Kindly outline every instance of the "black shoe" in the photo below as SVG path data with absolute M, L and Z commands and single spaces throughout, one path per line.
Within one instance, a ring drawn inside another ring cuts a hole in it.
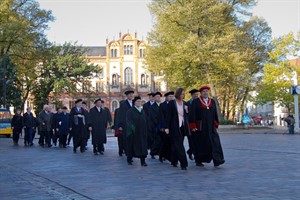
M 85 150 L 87 150 L 87 147 L 85 147 Z
M 81 149 L 80 152 L 83 153 L 86 151 L 83 149 Z
M 76 148 L 73 148 L 73 152 L 76 153 Z
M 190 154 L 188 156 L 190 160 L 194 160 L 193 156 L 194 155 Z
M 123 155 L 123 154 L 119 152 L 119 156 L 122 157 Z
M 104 155 L 103 151 L 98 152 L 102 155 Z
M 159 157 L 159 160 L 162 164 L 164 160 L 162 157 Z
M 54 146 L 57 146 L 57 143 L 54 143 Z
M 225 160 L 221 160 L 223 161 L 217 162 L 214 163 L 214 167 L 217 167 L 225 163 Z
M 177 167 L 177 164 L 172 163 L 173 168 L 174 167 Z
M 51 148 L 52 147 L 51 143 L 49 146 L 48 144 L 48 148 Z
M 196 166 L 203 167 L 205 166 L 201 163 L 196 163 Z
M 141 166 L 145 167 L 148 166 L 146 163 L 142 163 Z
M 187 167 L 181 167 L 181 170 L 187 170 Z

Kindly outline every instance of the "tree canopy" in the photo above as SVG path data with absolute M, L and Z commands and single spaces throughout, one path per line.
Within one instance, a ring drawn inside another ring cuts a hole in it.
M 212 96 L 220 102 L 220 112 L 227 118 L 229 118 L 229 113 L 233 113 L 238 105 L 242 109 L 249 93 L 253 89 L 258 80 L 257 73 L 262 71 L 263 62 L 268 58 L 267 54 L 271 40 L 271 30 L 263 19 L 253 17 L 248 20 L 241 20 L 244 18 L 249 18 L 248 8 L 254 5 L 255 1 L 247 0 L 234 1 L 202 0 L 186 0 L 188 1 L 176 0 L 171 1 L 165 0 L 154 0 L 150 5 L 150 9 L 155 21 L 154 27 L 150 32 L 149 37 L 151 44 L 146 51 L 146 61 L 149 66 L 151 71 L 156 72 L 162 71 L 170 89 L 181 87 L 188 89 L 193 88 L 198 88 L 204 84 L 209 84 L 212 92 Z

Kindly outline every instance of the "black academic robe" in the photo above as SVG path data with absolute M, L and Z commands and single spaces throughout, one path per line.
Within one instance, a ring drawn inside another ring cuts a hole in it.
M 151 105 L 150 101 L 146 102 L 143 106 L 143 110 L 144 110 L 146 116 L 150 115 L 149 114 L 149 109 Z
M 89 127 L 92 127 L 92 144 L 95 145 L 105 144 L 107 142 L 106 131 L 108 121 L 107 118 L 107 114 L 108 110 L 106 109 L 100 108 L 100 113 L 98 110 L 96 106 L 90 110 L 89 115 L 90 122 L 89 123 Z
M 123 138 L 123 142 L 125 153 L 126 151 L 126 129 L 127 131 L 126 124 L 126 114 L 127 112 L 131 107 L 128 101 L 129 100 L 127 100 L 123 101 L 120 105 L 120 106 L 117 116 L 117 124 L 118 122 L 117 126 L 118 130 L 121 126 L 122 130 L 122 133 L 119 134 L 122 134 Z
M 160 158 L 164 158 L 170 161 L 171 163 L 171 150 L 172 146 L 171 143 L 171 139 L 170 134 L 166 134 L 164 131 L 160 131 L 161 141 L 161 146 L 159 154 Z M 170 104 L 166 101 L 161 104 L 160 103 L 159 110 L 158 118 L 159 122 L 159 128 L 160 130 L 164 129 L 163 130 L 167 128 L 167 112 L 168 104 Z
M 148 153 L 147 148 L 147 135 L 146 116 L 143 110 L 139 111 L 136 107 L 132 107 L 127 111 L 126 116 L 126 124 L 127 129 L 126 136 L 127 149 L 126 154 L 129 157 L 134 157 L 141 158 L 146 157 Z
M 73 107 L 70 112 L 70 125 L 72 129 L 73 139 L 74 148 L 76 148 L 81 145 L 81 149 L 84 148 L 85 130 L 87 122 L 87 114 L 82 107 L 81 109 L 80 107 L 79 112 L 76 107 Z M 82 117 L 78 117 L 79 115 L 84 116 Z
M 197 128 L 199 130 L 195 133 L 194 142 L 194 147 L 195 159 L 197 163 L 207 162 L 208 164 L 212 159 L 215 164 L 223 163 L 224 159 L 223 152 L 220 140 L 219 135 L 216 128 L 218 126 L 219 122 L 217 114 L 216 104 L 214 100 L 210 98 L 211 102 L 208 107 L 200 103 L 200 98 L 193 100 L 190 110 L 189 117 L 190 125 L 190 129 Z
M 150 151 L 151 156 L 158 155 L 161 147 L 161 142 L 159 124 L 159 107 L 157 103 L 155 103 L 151 105 L 149 109 L 149 117 L 147 121 L 149 124 L 149 132 L 152 142 L 150 149 L 151 149 L 151 153 Z
M 147 141 L 148 145 L 148 149 L 150 149 L 152 145 L 153 141 L 152 135 L 151 132 L 152 132 L 150 127 L 150 123 L 147 123 L 148 139 L 147 138 L 148 142 Z M 147 121 L 149 122 L 150 121 L 149 110 L 151 106 L 151 104 L 149 100 L 148 102 L 143 105 L 143 109 L 145 113 Z
M 185 135 L 189 135 L 190 131 L 189 130 L 188 116 L 185 107 L 186 105 L 184 101 L 183 103 L 184 117 L 183 130 L 180 129 L 179 124 L 178 111 L 177 107 L 176 100 L 171 100 L 173 101 L 170 101 L 168 106 L 167 109 L 167 128 L 168 128 L 172 143 L 172 156 L 171 160 L 172 164 L 176 164 L 179 159 L 182 168 L 183 167 L 187 167 L 188 165 L 187 159 L 184 146 L 183 143 L 183 139 Z

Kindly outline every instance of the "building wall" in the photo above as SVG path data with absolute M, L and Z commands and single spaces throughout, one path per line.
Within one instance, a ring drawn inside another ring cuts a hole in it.
M 119 39 L 110 41 L 106 39 L 106 56 L 101 55 L 97 56 L 87 54 L 86 57 L 89 63 L 96 65 L 102 69 L 102 73 L 96 77 L 90 80 L 90 93 L 83 93 L 79 95 L 62 99 L 63 104 L 70 108 L 74 105 L 74 99 L 79 98 L 83 98 L 89 104 L 89 108 L 93 106 L 93 100 L 100 97 L 105 101 L 106 106 L 113 112 L 115 108 L 119 107 L 119 102 L 125 98 L 124 93 L 127 90 L 131 89 L 135 91 L 135 95 L 140 95 L 144 101 L 148 100 L 147 94 L 150 92 L 159 91 L 163 93 L 167 92 L 167 84 L 162 80 L 163 76 L 154 76 L 150 72 L 145 64 L 145 60 L 141 54 L 147 48 L 148 42 L 144 40 L 138 40 L 137 34 L 133 35 L 128 33 L 123 35 L 120 32 Z M 128 82 L 126 78 L 126 71 L 130 74 L 132 74 L 132 80 Z M 154 86 L 156 82 L 160 82 L 160 87 Z M 79 89 L 83 85 L 78 85 Z

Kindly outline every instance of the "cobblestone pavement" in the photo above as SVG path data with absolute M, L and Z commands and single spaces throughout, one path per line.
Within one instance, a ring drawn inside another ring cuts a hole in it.
M 24 147 L 22 138 L 18 147 L 13 146 L 10 138 L 0 137 L 0 200 L 25 199 L 35 200 L 70 199 L 118 199 L 122 200 L 131 199 L 185 199 L 212 199 L 271 200 L 296 200 L 300 199 L 300 135 L 264 134 L 220 133 L 226 162 L 222 167 L 214 168 L 212 163 L 197 168 L 193 162 L 189 161 L 188 171 L 183 171 L 179 168 L 175 168 L 166 162 L 162 164 L 157 160 L 147 159 L 148 167 L 141 167 L 136 158 L 133 166 L 127 166 L 126 158 L 117 156 L 117 145 L 116 138 L 109 136 L 104 155 L 94 156 L 90 143 L 87 152 L 74 154 L 71 147 L 63 150 L 57 147 L 43 148 L 36 145 L 32 147 Z

